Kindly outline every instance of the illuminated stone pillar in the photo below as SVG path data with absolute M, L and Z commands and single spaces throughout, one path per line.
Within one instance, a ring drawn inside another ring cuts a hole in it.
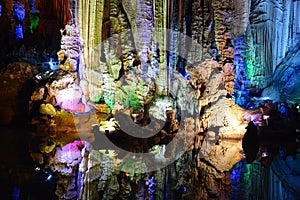
M 159 46 L 154 45 L 159 49 L 163 49 L 159 52 L 159 75 L 156 82 L 157 88 L 157 93 L 161 95 L 167 95 L 168 90 L 167 86 L 170 78 L 167 75 L 169 71 L 166 60 L 166 49 L 167 41 L 166 43 L 167 37 L 166 39 L 167 17 L 167 2 L 163 0 L 155 0 L 154 5 L 154 24 L 155 26 L 157 31 L 155 33 L 154 38 L 155 36 L 155 41 L 158 41 Z
M 148 59 L 148 55 L 149 51 L 153 51 L 150 49 L 153 38 L 153 30 L 154 26 L 153 21 L 153 1 L 151 0 L 137 0 L 136 3 L 136 26 L 137 30 L 135 40 L 137 51 L 141 60 L 142 64 L 143 76 L 146 76 L 148 69 L 147 63 Z
M 79 12 L 78 14 L 79 10 L 79 2 L 76 0 L 70 0 L 70 9 L 72 17 L 71 20 L 71 24 L 72 24 L 78 25 L 79 21 L 78 23 L 79 15 L 78 17 Z
M 93 97 L 101 94 L 96 84 L 100 82 L 98 74 L 95 72 L 100 70 L 101 45 L 102 39 L 102 22 L 103 18 L 104 4 L 105 0 L 80 0 L 78 3 L 78 15 L 76 23 L 79 28 L 80 32 L 80 36 L 83 41 L 83 48 L 80 57 L 79 71 L 80 81 L 80 85 L 82 89 L 83 93 L 83 102 L 86 106 L 86 110 L 89 110 L 89 107 L 87 103 L 91 101 L 94 102 L 96 98 Z
M 15 37 L 17 41 L 23 38 L 23 33 L 25 14 L 25 1 L 23 0 L 19 0 L 14 2 L 14 18 L 13 16 L 14 22 L 12 22 L 16 25 L 14 25 L 15 31 Z
M 104 0 L 97 1 L 95 0 L 80 0 L 79 5 L 79 23 L 81 36 L 85 42 L 83 53 L 84 65 L 85 69 L 93 69 L 99 67 L 99 59 L 101 55 L 99 48 L 101 43 L 102 27 L 102 18 L 103 14 Z

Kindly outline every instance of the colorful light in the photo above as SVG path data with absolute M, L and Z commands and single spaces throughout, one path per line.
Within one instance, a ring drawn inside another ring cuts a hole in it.
M 13 187 L 13 200 L 19 200 L 20 198 L 20 194 L 21 192 L 19 188 L 15 187 Z
M 50 58 L 50 61 L 48 63 L 49 65 L 51 70 L 58 70 L 59 68 L 59 66 L 57 64 L 53 63 L 53 58 Z
M 155 195 L 156 193 L 156 184 L 153 176 L 148 180 L 146 182 L 147 187 L 148 185 L 148 193 L 151 195 Z
M 269 152 L 266 151 L 262 152 L 262 157 L 268 157 L 268 153 Z
M 49 174 L 46 180 L 49 181 L 52 179 L 52 176 L 53 175 Z
M 185 73 L 184 76 L 185 79 L 188 80 L 191 78 L 190 74 L 189 73 Z

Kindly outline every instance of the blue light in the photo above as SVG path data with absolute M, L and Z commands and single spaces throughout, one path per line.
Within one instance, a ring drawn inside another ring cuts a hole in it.
M 50 60 L 48 63 L 50 67 L 51 70 L 56 70 L 60 68 L 55 64 L 54 65 L 53 60 L 51 57 Z
M 183 188 L 184 192 L 188 191 L 187 190 L 187 187 L 185 185 Z
M 150 179 L 146 181 L 146 185 L 148 186 L 148 193 L 151 195 L 155 195 L 156 193 L 156 184 L 154 178 L 155 177 L 151 177 Z
M 259 99 L 264 100 L 270 100 L 270 97 L 266 96 L 267 97 L 262 97 Z
M 23 29 L 21 25 L 20 24 L 16 26 L 15 32 L 16 36 L 16 40 L 18 41 L 23 38 Z
M 47 179 L 45 180 L 50 181 L 52 177 L 51 173 L 47 178 Z
M 13 200 L 19 200 L 20 198 L 20 194 L 21 192 L 19 188 L 15 187 L 13 187 Z
M 182 189 L 183 189 L 183 193 L 185 193 L 187 190 L 188 189 L 187 186 L 182 186 L 184 187 L 181 186 L 179 186 L 175 189 L 178 191 Z
M 184 76 L 184 78 L 188 80 L 188 79 L 192 78 L 191 77 L 189 73 L 185 73 Z
M 51 69 L 52 69 L 54 65 L 53 66 L 52 57 L 48 63 L 49 64 Z

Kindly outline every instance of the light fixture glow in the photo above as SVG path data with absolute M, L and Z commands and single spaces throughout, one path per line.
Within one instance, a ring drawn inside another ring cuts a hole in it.
M 267 151 L 263 151 L 265 152 L 262 152 L 262 157 L 267 157 L 268 156 L 268 152 Z
M 50 176 L 49 174 L 46 180 L 49 181 L 50 181 L 52 177 L 51 173 Z

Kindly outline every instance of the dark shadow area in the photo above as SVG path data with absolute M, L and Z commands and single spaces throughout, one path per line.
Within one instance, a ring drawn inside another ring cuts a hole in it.
M 18 126 L 20 127 L 12 126 L 1 126 L 0 129 L 1 140 L 0 141 L 0 158 L 1 156 L 0 165 L 0 199 L 6 200 L 15 199 L 24 199 L 39 200 L 43 199 L 48 200 L 53 200 L 57 199 L 55 194 L 55 190 L 56 186 L 55 181 L 50 173 L 44 170 L 38 168 L 37 169 L 30 156 L 29 148 L 30 140 L 30 133 L 26 127 Z

